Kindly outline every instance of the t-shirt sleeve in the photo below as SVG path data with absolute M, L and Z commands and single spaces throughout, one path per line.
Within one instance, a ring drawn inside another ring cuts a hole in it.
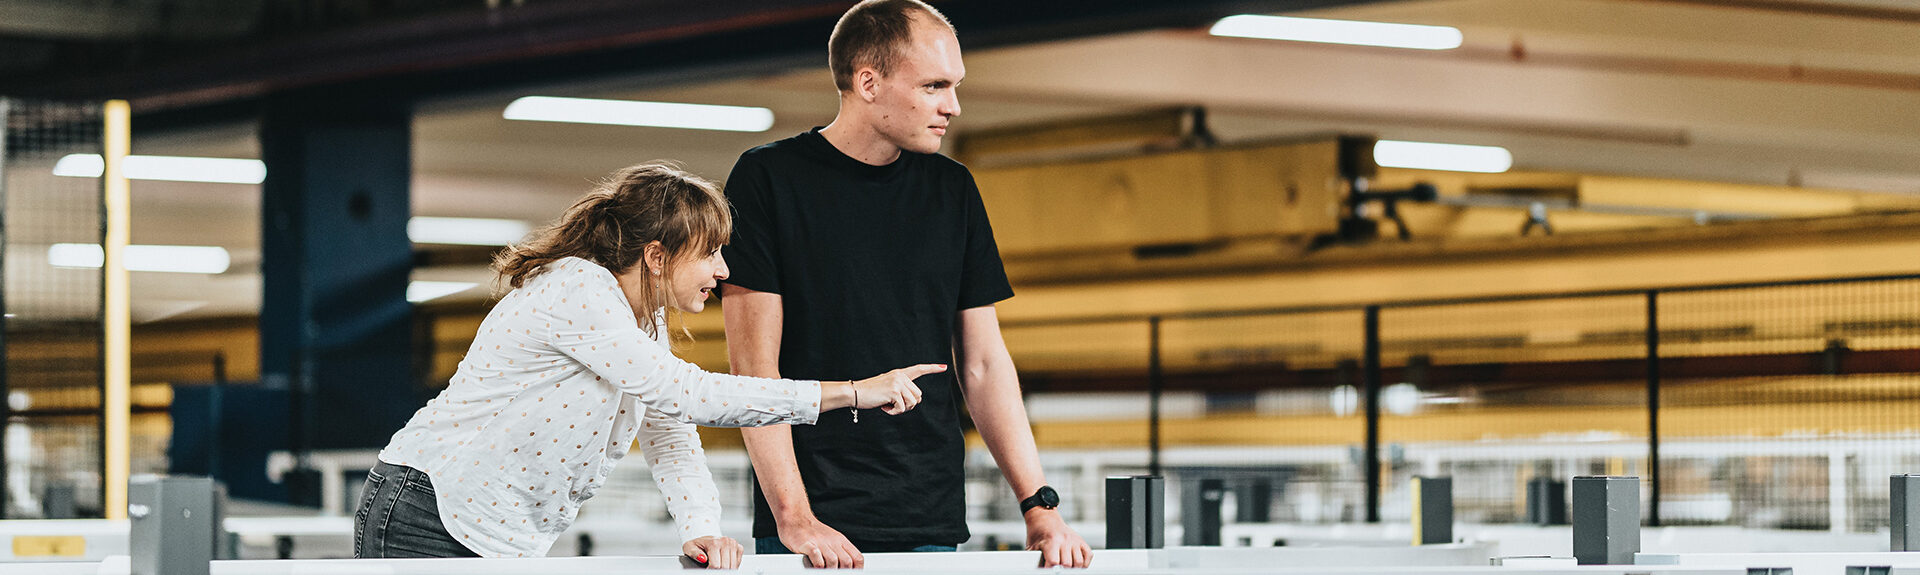
M 771 192 L 771 179 L 765 166 L 749 151 L 738 160 L 725 185 L 725 194 L 734 212 L 732 234 L 722 253 L 730 272 L 727 283 L 759 292 L 782 293 L 776 263 L 778 257 Z
M 982 198 L 972 177 L 969 173 L 965 178 L 964 192 L 967 196 L 967 223 L 964 261 L 958 303 L 956 311 L 989 305 L 1010 298 L 1014 295 L 1005 271 Z

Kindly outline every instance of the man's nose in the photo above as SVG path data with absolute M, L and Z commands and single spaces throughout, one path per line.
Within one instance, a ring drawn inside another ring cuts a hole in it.
M 950 118 L 961 114 L 962 112 L 960 104 L 958 100 L 957 90 L 948 91 L 948 95 L 945 99 L 939 111 L 942 115 Z

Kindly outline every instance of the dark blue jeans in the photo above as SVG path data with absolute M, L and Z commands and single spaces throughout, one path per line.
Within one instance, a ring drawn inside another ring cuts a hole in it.
M 957 551 L 957 546 L 953 545 L 923 544 L 923 545 L 888 543 L 858 542 L 850 541 L 858 549 L 864 553 L 873 552 L 952 552 Z M 755 554 L 793 554 L 777 537 L 763 537 L 755 539 Z
M 454 539 L 445 528 L 438 513 L 435 493 L 428 474 L 412 468 L 380 462 L 369 472 L 354 520 L 354 551 L 357 558 L 475 557 L 479 556 Z

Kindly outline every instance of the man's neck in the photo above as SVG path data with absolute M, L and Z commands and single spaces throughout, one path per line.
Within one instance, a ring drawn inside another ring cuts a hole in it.
M 882 138 L 869 127 L 837 116 L 834 121 L 820 131 L 821 135 L 840 152 L 862 163 L 875 166 L 884 166 L 892 163 L 900 157 L 901 149 Z

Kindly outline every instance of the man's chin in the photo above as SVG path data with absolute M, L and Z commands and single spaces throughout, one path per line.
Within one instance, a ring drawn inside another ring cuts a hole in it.
M 940 152 L 944 137 L 926 134 L 921 137 L 891 137 L 887 139 L 901 151 L 923 154 L 931 154 Z
M 941 149 L 942 143 L 941 139 L 936 138 L 930 142 L 916 142 L 914 147 L 905 148 L 909 151 L 922 154 L 931 154 L 938 153 Z

